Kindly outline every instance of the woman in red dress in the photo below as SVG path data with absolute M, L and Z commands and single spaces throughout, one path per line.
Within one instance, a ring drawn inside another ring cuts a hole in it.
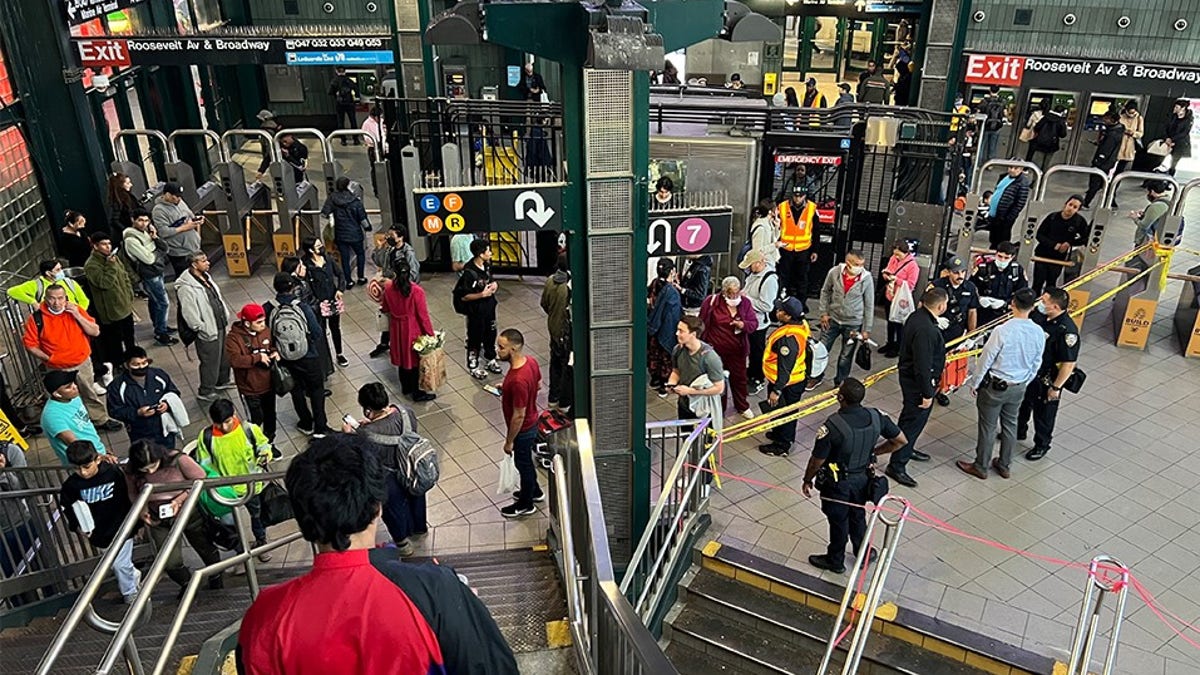
M 434 334 L 434 329 L 429 315 L 424 289 L 411 282 L 407 262 L 401 261 L 394 270 L 395 277 L 387 281 L 382 300 L 382 308 L 389 318 L 389 351 L 392 364 L 398 367 L 402 393 L 416 402 L 435 400 L 436 394 L 419 390 L 419 356 L 413 347 L 415 341 L 421 336 Z
M 721 359 L 728 376 L 729 388 L 732 392 L 734 405 L 738 413 L 748 419 L 754 416 L 748 401 L 747 361 L 749 353 L 749 335 L 758 329 L 757 318 L 750 301 L 742 296 L 739 278 L 731 276 L 723 280 L 720 293 L 711 295 L 701 304 L 700 317 L 704 325 L 703 340 L 713 347 Z M 728 409 L 728 399 L 723 397 L 723 405 Z

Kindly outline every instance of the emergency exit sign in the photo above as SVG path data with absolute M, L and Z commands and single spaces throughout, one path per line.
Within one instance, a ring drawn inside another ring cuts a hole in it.
M 1026 59 L 1018 56 L 979 54 L 971 54 L 968 58 L 966 73 L 964 80 L 969 83 L 994 85 L 1008 87 L 1016 87 L 1020 85 L 1023 78 Z

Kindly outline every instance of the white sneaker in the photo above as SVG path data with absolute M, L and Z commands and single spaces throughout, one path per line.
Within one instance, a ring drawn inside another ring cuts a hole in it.
M 103 364 L 106 369 L 105 374 L 101 377 L 100 384 L 106 387 L 110 385 L 114 378 L 113 371 L 114 373 L 114 367 L 112 363 L 106 362 Z
M 92 386 L 93 390 L 97 396 L 105 396 L 107 393 L 107 388 L 99 382 L 93 382 L 91 386 Z
M 754 419 L 755 415 L 751 409 L 745 410 L 738 414 L 747 420 Z

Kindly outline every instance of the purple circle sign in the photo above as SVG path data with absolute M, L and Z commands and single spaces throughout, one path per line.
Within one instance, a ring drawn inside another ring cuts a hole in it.
M 707 246 L 711 238 L 711 229 L 709 223 L 704 218 L 694 217 L 683 220 L 677 227 L 675 233 L 676 242 L 679 249 L 692 253 L 702 250 Z

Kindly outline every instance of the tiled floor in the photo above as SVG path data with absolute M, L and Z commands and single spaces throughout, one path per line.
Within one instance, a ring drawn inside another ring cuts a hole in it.
M 1200 433 L 1195 401 L 1200 394 L 1200 362 L 1183 360 L 1168 329 L 1180 282 L 1169 283 L 1146 352 L 1115 349 L 1107 305 L 1088 312 L 1081 363 L 1090 375 L 1086 390 L 1063 403 L 1053 450 L 1041 463 L 1016 459 L 1011 480 L 978 481 L 962 474 L 952 464 L 974 446 L 975 411 L 968 394 L 957 394 L 949 408 L 937 408 L 920 444 L 934 461 L 910 466 L 921 487 L 897 490 L 917 507 L 969 533 L 1042 555 L 1081 562 L 1101 552 L 1121 558 L 1169 611 L 1194 624 L 1200 616 L 1200 527 L 1196 518 L 1199 463 L 1194 453 Z M 1048 655 L 1064 657 L 1082 593 L 1084 572 L 1032 560 L 912 523 L 906 526 L 887 587 L 888 599 Z M 509 498 L 494 494 L 503 428 L 498 399 L 483 391 L 462 367 L 464 324 L 450 307 L 450 275 L 426 274 L 423 279 L 436 325 L 449 333 L 450 379 L 435 402 L 414 405 L 423 431 L 442 448 L 442 481 L 429 496 L 430 534 L 417 544 L 423 555 L 528 545 L 543 539 L 547 523 L 544 509 L 534 518 L 505 522 L 497 511 Z M 773 490 L 728 479 L 712 498 L 713 537 L 808 572 L 807 555 L 825 550 L 826 526 L 816 501 L 804 499 L 797 491 L 814 433 L 824 413 L 802 420 L 797 450 L 789 458 L 769 458 L 754 451 L 758 438 L 731 444 L 724 452 L 724 472 L 779 486 Z M 373 310 L 362 287 L 347 292 L 347 314 L 343 319 L 349 368 L 339 368 L 330 380 L 329 418 L 358 413 L 354 392 L 364 381 L 381 380 L 399 400 L 396 373 L 386 359 L 366 356 L 375 343 Z M 1130 596 L 1118 672 L 1151 675 L 1198 672 L 1196 650 L 1173 635 L 1138 598 Z M 548 346 L 539 299 L 542 280 L 507 278 L 500 281 L 498 317 L 501 328 L 513 326 L 525 332 L 528 352 L 544 362 Z M 215 271 L 231 307 L 269 299 L 269 267 L 250 279 L 228 279 L 221 265 Z M 156 364 L 168 370 L 187 394 L 197 385 L 195 366 L 180 348 L 149 347 Z M 289 456 L 304 445 L 289 401 L 281 401 L 279 447 Z M 868 402 L 894 415 L 899 409 L 898 385 L 889 378 L 870 390 Z M 1132 227 L 1120 217 L 1111 225 L 1103 258 L 1127 249 Z M 308 545 L 296 542 L 271 564 L 300 565 L 312 558 Z M 650 396 L 649 418 L 671 419 L 674 401 Z M 54 461 L 44 439 L 34 439 L 34 463 Z M 119 454 L 128 445 L 123 433 L 106 435 Z M 1180 272 L 1200 261 L 1181 254 L 1172 267 Z M 138 327 L 139 339 L 149 345 L 151 328 L 144 320 Z M 1116 282 L 1106 279 L 1096 283 L 1093 292 Z M 824 575 L 833 582 L 844 582 L 844 575 Z M 202 420 L 205 412 L 196 407 L 193 419 Z

